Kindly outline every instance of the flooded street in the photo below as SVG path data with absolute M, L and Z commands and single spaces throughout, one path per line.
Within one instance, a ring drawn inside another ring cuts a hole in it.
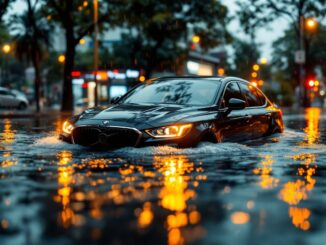
M 244 244 L 320 244 L 326 239 L 326 113 L 317 108 L 309 108 L 301 113 L 284 115 L 286 128 L 284 133 L 265 138 L 239 144 L 233 143 L 210 144 L 204 143 L 194 149 L 179 149 L 168 147 L 126 148 L 110 152 L 96 151 L 60 142 L 57 137 L 64 119 L 56 118 L 22 119 L 1 119 L 0 124 L 0 244 L 153 244 L 236 244 L 240 241 Z

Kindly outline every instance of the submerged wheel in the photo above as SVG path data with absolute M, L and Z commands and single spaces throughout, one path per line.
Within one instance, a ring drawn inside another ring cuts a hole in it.
M 26 103 L 21 102 L 18 106 L 17 109 L 19 110 L 23 110 L 27 108 L 27 107 Z
M 204 142 L 217 143 L 216 137 L 211 133 L 208 133 L 204 135 L 200 141 L 200 142 Z
M 271 119 L 270 123 L 269 128 L 266 134 L 265 134 L 266 136 L 271 135 L 275 133 L 281 133 L 282 131 L 279 126 L 276 122 L 274 118 L 271 118 Z

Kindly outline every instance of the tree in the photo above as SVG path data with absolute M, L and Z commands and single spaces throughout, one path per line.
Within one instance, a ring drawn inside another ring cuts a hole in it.
M 296 65 L 293 58 L 294 54 L 294 51 L 292 47 L 296 45 L 297 39 L 296 34 L 294 30 L 290 28 L 286 30 L 283 36 L 282 36 L 273 43 L 273 58 L 272 62 L 277 69 L 278 73 L 277 76 L 280 78 L 281 88 L 287 88 L 283 92 L 281 91 L 284 95 L 293 94 L 294 89 L 296 85 L 297 76 Z M 326 53 L 324 48 L 326 44 L 326 27 L 320 24 L 319 27 L 312 35 L 307 36 L 305 44 L 306 46 L 305 50 L 306 50 L 307 61 L 305 65 L 307 78 L 315 76 L 315 69 L 318 65 L 322 70 L 323 74 L 326 74 L 326 67 L 325 63 L 326 57 Z M 291 87 L 292 92 L 288 91 Z M 287 85 L 283 84 L 286 83 Z
M 247 42 L 239 39 L 234 41 L 232 45 L 234 50 L 234 54 L 233 61 L 234 66 L 233 74 L 240 77 L 243 77 L 244 79 L 251 80 L 251 74 L 252 66 L 257 63 L 258 59 L 259 59 L 260 55 L 259 51 L 256 45 L 253 45 L 249 42 Z
M 296 39 L 296 43 L 290 47 L 290 50 L 298 50 L 300 47 L 301 34 L 300 29 L 301 24 L 308 18 L 313 17 L 319 22 L 326 16 L 326 0 L 247 0 L 241 4 L 243 14 L 240 14 L 240 19 L 242 15 L 242 20 L 247 29 L 253 26 L 258 27 L 265 27 L 269 23 L 278 18 L 285 18 L 289 20 L 291 28 L 293 28 Z M 307 43 L 309 39 L 309 34 L 305 31 L 302 32 L 305 45 L 305 48 L 309 48 L 309 43 Z M 295 74 L 298 86 L 300 83 L 300 77 L 299 75 L 300 67 L 298 64 Z M 309 55 L 306 55 L 305 71 L 311 69 L 309 59 Z M 304 91 L 305 97 L 304 95 L 303 105 L 307 106 L 307 100 L 306 91 Z
M 6 12 L 11 3 L 15 1 L 16 0 L 0 0 L 0 23 L 1 21 L 3 16 Z
M 45 2 L 47 3 L 45 10 L 52 20 L 56 21 L 65 32 L 65 44 L 66 48 L 65 53 L 64 76 L 63 83 L 63 93 L 61 111 L 73 111 L 73 101 L 72 80 L 71 73 L 74 69 L 76 52 L 76 48 L 80 41 L 84 36 L 89 35 L 94 31 L 95 24 L 100 24 L 109 19 L 112 20 L 115 15 L 113 9 L 110 8 L 108 3 L 104 1 L 98 1 L 101 5 L 99 9 L 99 16 L 98 23 L 93 23 L 93 1 L 89 0 L 82 1 L 64 0 L 49 0 Z M 110 6 L 115 4 L 115 1 L 110 1 Z M 118 0 L 117 2 L 118 6 L 120 4 Z
M 37 113 L 40 111 L 40 87 L 42 83 L 41 73 L 40 68 L 40 64 L 44 56 L 45 51 L 50 44 L 50 30 L 48 25 L 43 16 L 38 9 L 37 1 L 33 6 L 30 0 L 26 0 L 27 6 L 27 10 L 23 14 L 19 15 L 15 15 L 12 17 L 11 26 L 12 32 L 15 33 L 13 37 L 15 44 L 15 52 L 17 57 L 21 60 L 25 59 L 31 61 L 33 65 L 35 73 L 34 89 L 34 93 Z
M 129 28 L 123 39 L 125 45 L 129 50 L 131 64 L 145 70 L 146 77 L 151 77 L 153 70 L 160 71 L 168 70 L 177 71 L 183 62 L 191 48 L 191 35 L 198 35 L 200 38 L 200 45 L 203 50 L 207 50 L 229 41 L 231 38 L 225 27 L 229 20 L 228 15 L 227 8 L 218 1 L 212 0 L 207 1 L 187 0 L 176 1 L 172 0 L 161 1 L 153 0 L 125 0 L 124 9 L 119 13 L 126 16 L 124 23 Z

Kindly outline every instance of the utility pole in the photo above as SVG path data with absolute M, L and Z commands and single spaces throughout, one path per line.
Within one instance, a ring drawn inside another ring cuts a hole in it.
M 299 63 L 299 72 L 300 90 L 300 98 L 301 104 L 304 108 L 307 104 L 306 96 L 305 81 L 304 83 L 305 77 L 305 67 L 304 67 L 306 56 L 304 45 L 304 17 L 301 13 L 300 18 L 300 32 L 299 34 L 300 38 L 299 49 L 302 54 L 303 58 L 302 62 Z
M 94 90 L 95 94 L 94 93 L 95 101 L 95 106 L 98 106 L 99 102 L 98 93 L 98 83 L 97 79 L 98 63 L 98 0 L 94 0 L 93 2 L 94 8 L 94 78 L 95 86 Z

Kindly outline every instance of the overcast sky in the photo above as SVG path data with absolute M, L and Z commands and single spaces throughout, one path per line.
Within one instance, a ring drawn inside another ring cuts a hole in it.
M 269 28 L 264 29 L 258 31 L 257 36 L 257 42 L 261 44 L 262 57 L 267 57 L 269 60 L 271 57 L 272 50 L 271 46 L 272 42 L 282 35 L 283 31 L 285 30 L 288 25 L 287 21 L 283 19 L 279 19 L 270 25 Z M 246 38 L 242 33 L 239 23 L 237 19 L 234 19 L 228 28 L 231 33 L 236 37 Z M 238 9 L 238 5 L 234 2 L 237 0 L 221 0 L 222 3 L 226 5 L 229 9 L 231 15 L 233 16 Z M 26 8 L 25 1 L 19 0 L 13 7 L 14 12 L 20 12 Z
M 288 27 L 289 23 L 284 19 L 280 18 L 272 23 L 267 27 L 264 29 L 260 29 L 256 35 L 257 41 L 258 44 L 259 42 L 262 46 L 261 47 L 262 57 L 266 57 L 270 60 L 272 52 L 272 43 L 283 34 L 284 30 Z M 239 21 L 236 19 L 234 20 L 233 20 L 228 28 L 229 30 L 235 37 L 246 38 L 242 31 L 240 27 Z M 237 1 L 235 0 L 221 0 L 223 4 L 227 6 L 231 15 L 235 15 L 236 11 L 239 10 L 239 6 L 235 3 Z

